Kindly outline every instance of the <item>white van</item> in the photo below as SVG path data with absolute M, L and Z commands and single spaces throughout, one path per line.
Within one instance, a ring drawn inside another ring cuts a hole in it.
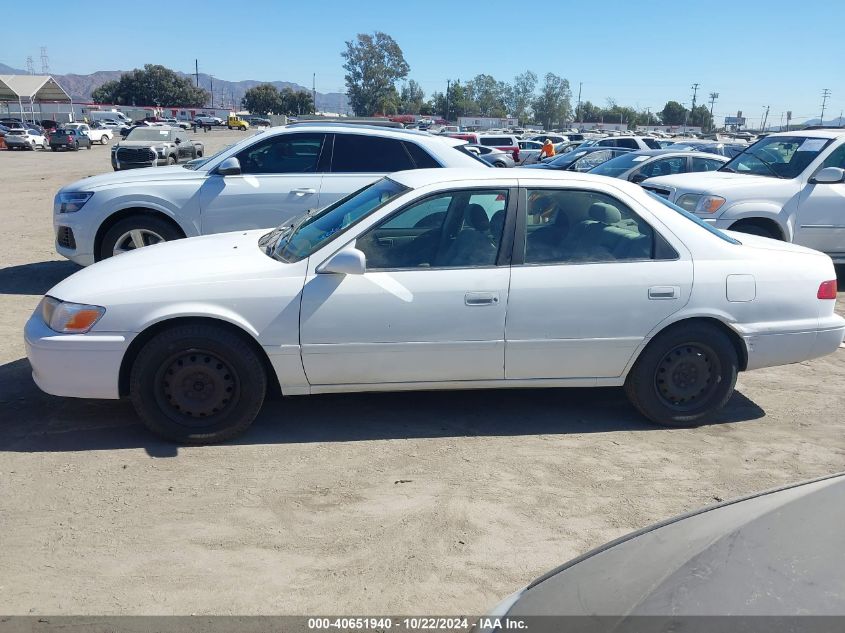
M 132 125 L 132 120 L 124 114 L 116 110 L 109 111 L 89 111 L 87 115 L 90 122 L 110 120 L 128 125 Z

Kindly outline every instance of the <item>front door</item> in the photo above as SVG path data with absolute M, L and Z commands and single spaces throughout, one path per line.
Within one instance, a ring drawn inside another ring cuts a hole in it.
M 688 301 L 692 284 L 692 262 L 687 253 L 674 248 L 624 202 L 601 191 L 568 189 L 528 189 L 526 209 L 517 224 L 506 333 L 506 377 L 510 379 L 550 378 L 605 378 L 619 376 L 646 335 Z
M 365 384 L 446 381 L 497 380 L 504 378 L 504 333 L 510 269 L 503 257 L 508 246 L 502 246 L 503 227 L 510 194 L 509 189 L 471 189 L 438 194 L 410 205 L 358 236 L 354 246 L 365 253 L 368 271 L 362 275 L 319 274 L 314 272 L 321 262 L 310 262 L 302 301 L 300 330 L 303 364 L 310 385 Z
M 839 257 L 845 257 L 845 183 L 827 184 L 813 184 L 809 182 L 803 188 L 799 197 L 798 224 L 794 241 L 799 244 Z M 834 167 L 845 169 L 845 144 L 842 144 L 827 157 L 819 168 Z
M 241 174 L 226 176 L 211 173 L 200 189 L 202 234 L 207 234 L 246 229 L 275 227 L 310 208 L 319 208 L 322 179 L 321 162 L 325 133 L 304 133 L 278 134 L 248 147 L 236 156 L 241 166 Z

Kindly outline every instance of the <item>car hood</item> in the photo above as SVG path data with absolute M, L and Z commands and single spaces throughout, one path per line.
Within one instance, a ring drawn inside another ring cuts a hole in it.
M 114 147 L 150 147 L 159 145 L 170 144 L 174 144 L 173 141 L 166 140 L 156 140 L 140 141 L 122 140 L 115 144 Z
M 663 186 L 672 188 L 678 191 L 720 195 L 725 197 L 723 192 L 736 190 L 744 188 L 755 191 L 764 190 L 768 196 L 772 192 L 782 189 L 791 191 L 796 189 L 797 185 L 791 180 L 772 177 L 717 171 L 710 172 L 695 172 L 650 178 L 643 181 L 642 186 Z
M 258 240 L 268 229 L 216 234 L 168 242 L 147 247 L 104 260 L 77 272 L 50 289 L 47 294 L 61 300 L 107 306 L 114 303 L 121 303 L 132 297 L 153 301 L 164 295 L 175 300 L 181 294 L 190 294 L 190 288 L 217 283 L 224 283 L 234 287 L 251 279 L 284 277 L 293 267 L 273 259 L 265 254 L 258 246 Z
M 151 183 L 159 181 L 188 180 L 203 178 L 208 174 L 205 170 L 193 170 L 177 165 L 164 167 L 154 167 L 114 172 L 88 177 L 74 182 L 64 187 L 59 191 L 91 191 L 103 187 L 114 185 L 130 183 Z
M 845 475 L 841 474 L 731 502 L 665 522 L 605 545 L 547 574 L 524 590 L 508 613 L 509 618 L 539 615 L 575 616 L 596 615 L 615 616 L 782 615 L 845 615 L 845 548 L 841 548 L 841 527 L 845 522 Z

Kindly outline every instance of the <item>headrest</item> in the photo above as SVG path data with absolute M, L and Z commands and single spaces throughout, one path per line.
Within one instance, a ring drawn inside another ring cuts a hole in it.
M 485 210 L 481 205 L 472 203 L 468 205 L 465 211 L 465 218 L 467 223 L 473 228 L 480 231 L 486 231 L 489 229 L 490 221 Z
M 621 221 L 622 217 L 621 214 L 617 208 L 607 203 L 593 203 L 589 209 L 589 215 L 591 219 L 607 224 L 615 224 Z

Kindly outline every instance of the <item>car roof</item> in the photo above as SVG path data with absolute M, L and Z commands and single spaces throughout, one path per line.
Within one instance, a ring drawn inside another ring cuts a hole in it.
M 845 136 L 845 129 L 813 129 L 815 130 L 800 131 L 782 132 L 767 134 L 765 138 L 774 137 L 778 137 L 782 136 L 787 137 L 797 137 L 832 138 L 837 138 Z
M 605 177 L 579 172 L 568 172 L 560 170 L 546 170 L 524 169 L 517 167 L 508 170 L 463 168 L 438 168 L 410 170 L 397 172 L 390 174 L 389 178 L 407 187 L 414 189 L 436 183 L 468 181 L 497 181 L 518 179 L 523 180 L 574 180 L 607 185 L 609 180 Z M 619 183 L 612 181 L 613 186 L 618 187 Z M 637 184 L 632 186 L 638 188 Z

